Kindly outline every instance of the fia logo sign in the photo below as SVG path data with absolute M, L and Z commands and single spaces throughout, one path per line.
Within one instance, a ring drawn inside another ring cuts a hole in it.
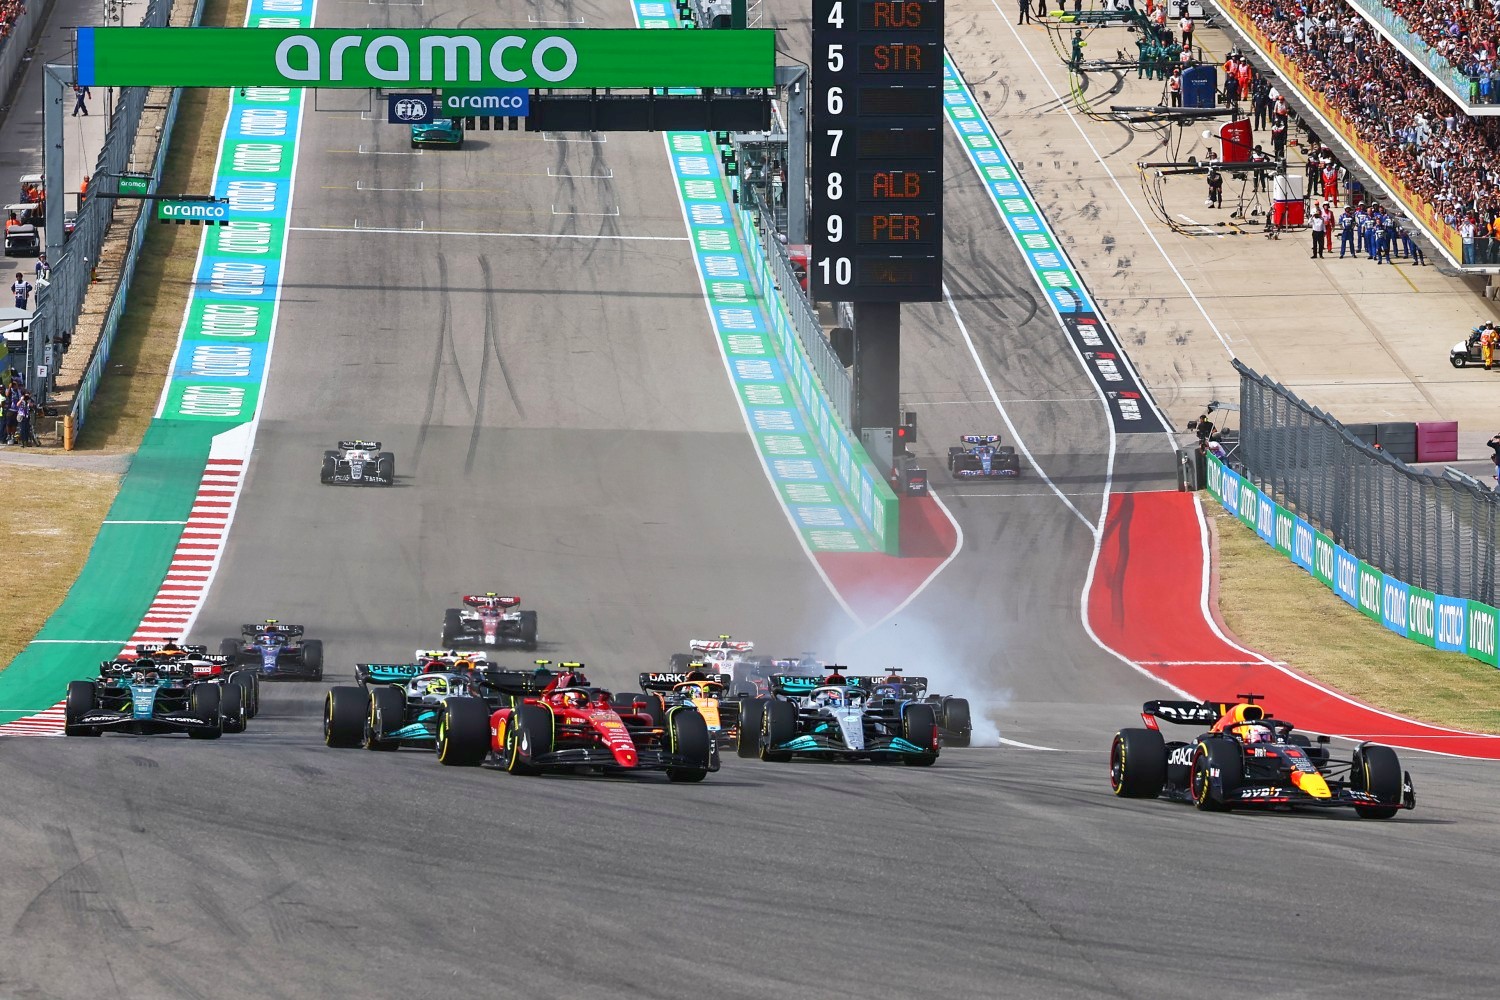
M 435 116 L 436 100 L 432 95 L 418 94 L 388 94 L 388 123 L 410 125 L 431 123 Z

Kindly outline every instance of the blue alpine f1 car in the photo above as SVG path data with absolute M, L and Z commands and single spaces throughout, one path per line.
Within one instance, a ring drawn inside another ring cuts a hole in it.
M 961 437 L 961 446 L 950 447 L 948 453 L 948 467 L 954 479 L 985 479 L 1018 477 L 1021 472 L 1020 459 L 1014 447 L 1001 445 L 1001 435 L 965 435 Z

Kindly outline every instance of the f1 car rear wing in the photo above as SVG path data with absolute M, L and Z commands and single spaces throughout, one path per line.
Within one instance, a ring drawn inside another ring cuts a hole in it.
M 461 602 L 465 605 L 472 608 L 484 608 L 488 607 L 509 608 L 518 605 L 522 599 L 518 596 L 499 596 L 493 593 L 488 593 L 484 595 L 462 595 Z
M 822 674 L 813 676 L 776 673 L 769 678 L 770 686 L 773 694 L 796 698 L 806 696 L 818 687 L 825 687 L 826 676 Z M 866 686 L 856 682 L 865 679 L 845 675 L 845 686 L 852 688 L 862 688 Z
M 480 672 L 479 677 L 484 685 L 506 696 L 517 697 L 541 693 L 552 679 L 553 675 L 540 675 L 533 671 L 523 671 L 489 668 Z
M 201 656 L 207 654 L 208 649 L 207 645 L 189 644 L 179 644 L 175 646 L 174 652 L 182 655 Z M 134 647 L 137 656 L 152 656 L 160 652 L 166 647 L 168 643 L 137 643 Z
M 297 638 L 304 634 L 304 625 L 284 625 L 274 620 L 267 620 L 258 624 L 243 624 L 241 630 L 242 635 L 249 636 L 265 633 L 273 633 L 289 638 Z
M 732 674 L 692 671 L 699 676 L 690 679 L 688 672 L 643 672 L 639 674 L 640 687 L 645 691 L 671 691 L 677 684 L 699 679 L 706 683 L 714 683 L 727 687 L 733 680 Z
M 100 678 L 128 678 L 138 671 L 149 669 L 134 659 L 101 660 L 99 671 Z M 150 668 L 160 675 L 177 678 L 191 676 L 191 663 L 175 660 L 158 662 L 154 662 Z M 207 658 L 195 656 L 195 660 Z
M 901 674 L 893 680 L 887 676 L 871 675 L 850 675 L 846 678 L 850 686 L 858 687 L 872 690 L 877 687 L 885 685 L 896 685 L 915 691 L 925 692 L 928 686 L 928 678 L 920 676 Z
M 1001 441 L 1001 436 L 997 434 L 981 435 L 974 435 L 962 435 L 960 439 L 962 443 L 974 445 L 997 444 Z
M 1145 702 L 1142 709 L 1142 716 L 1149 726 L 1154 727 L 1154 719 L 1182 725 L 1192 725 L 1209 726 L 1218 721 L 1223 713 L 1221 705 L 1207 702 L 1159 700 Z
M 383 445 L 378 441 L 340 440 L 336 447 L 340 450 L 346 450 L 379 451 Z
M 361 684 L 401 684 L 427 671 L 424 664 L 360 663 L 355 665 L 356 680 Z
M 455 661 L 464 660 L 476 666 L 483 666 L 488 665 L 489 661 L 486 653 L 482 651 L 461 651 L 449 649 L 426 650 L 421 649 L 414 651 L 414 658 L 421 661 L 436 660 Z
M 691 639 L 689 643 L 690 651 L 696 653 L 705 653 L 720 650 L 727 650 L 742 654 L 751 652 L 754 648 L 754 643 L 750 641 L 732 641 L 725 637 L 712 640 L 703 640 Z

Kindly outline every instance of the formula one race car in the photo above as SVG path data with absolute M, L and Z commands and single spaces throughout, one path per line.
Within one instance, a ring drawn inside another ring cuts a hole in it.
M 182 668 L 182 672 L 193 680 L 232 685 L 240 689 L 238 699 L 229 699 L 230 710 L 225 711 L 225 731 L 231 733 L 244 731 L 247 721 L 258 714 L 259 678 L 250 670 L 237 670 L 234 658 L 207 654 L 207 646 L 192 644 L 178 644 L 175 639 L 168 639 L 160 643 L 137 643 L 134 648 L 136 657 L 149 659 L 160 667 L 165 664 L 176 664 Z M 232 711 L 237 706 L 239 711 Z
M 1001 437 L 997 435 L 965 435 L 960 438 L 962 445 L 948 448 L 948 468 L 954 479 L 995 478 L 1006 478 L 1019 476 L 1021 471 L 1020 460 L 1013 446 L 1000 446 Z
M 284 678 L 318 681 L 323 677 L 323 645 L 321 640 L 303 640 L 304 625 L 282 625 L 277 619 L 268 619 L 258 624 L 243 624 L 240 638 L 224 638 L 220 644 L 220 655 L 231 658 L 237 664 L 256 671 L 259 676 L 269 679 Z
M 612 702 L 618 707 L 631 707 L 635 710 L 636 699 L 644 699 L 644 709 L 658 725 L 663 724 L 671 707 L 681 705 L 691 705 L 703 716 L 711 738 L 718 749 L 734 744 L 738 736 L 741 700 L 728 694 L 732 678 L 729 674 L 713 672 L 705 664 L 696 662 L 688 665 L 688 670 L 679 672 L 643 672 L 638 676 L 644 695 L 616 695 Z
M 463 130 L 459 121 L 452 118 L 437 118 L 428 123 L 411 125 L 410 139 L 411 147 L 416 148 L 423 146 L 447 146 L 457 149 L 463 146 Z
M 717 639 L 711 640 L 690 639 L 689 646 L 691 653 L 673 653 L 670 659 L 671 671 L 680 673 L 690 670 L 692 664 L 701 664 L 711 671 L 735 677 L 739 665 L 745 661 L 754 648 L 754 643 L 747 641 L 734 641 L 728 634 L 721 634 Z
M 870 691 L 872 705 L 887 701 L 928 704 L 933 708 L 945 746 L 968 747 L 972 738 L 972 722 L 969 702 L 966 698 L 929 694 L 927 677 L 906 675 L 894 669 L 884 676 L 850 676 L 847 683 Z
M 243 719 L 240 686 L 193 680 L 184 662 L 169 660 L 158 663 L 148 656 L 131 659 L 121 658 L 101 663 L 98 679 L 73 681 L 67 686 L 64 733 L 68 736 L 98 736 L 106 731 L 130 733 L 139 735 L 186 732 L 193 739 L 219 739 L 226 730 L 226 718 Z
M 1287 722 L 1271 718 L 1255 700 L 1263 695 L 1241 694 L 1238 703 L 1151 701 L 1142 706 L 1143 728 L 1122 729 L 1112 739 L 1110 785 L 1117 796 L 1149 798 L 1162 797 L 1195 804 L 1202 811 L 1223 811 L 1239 807 L 1352 807 L 1361 818 L 1387 819 L 1416 804 L 1412 783 L 1391 747 L 1366 742 L 1357 747 L 1347 762 L 1331 758 L 1326 735 L 1311 740 Z M 1156 720 L 1209 728 L 1191 742 L 1165 741 Z
M 830 666 L 830 674 L 822 678 L 780 674 L 771 677 L 772 697 L 747 700 L 742 705 L 737 752 L 740 757 L 758 757 L 766 761 L 786 761 L 797 755 L 850 760 L 897 761 L 914 766 L 931 766 L 940 753 L 940 736 L 933 707 L 929 704 L 888 700 L 872 702 L 869 689 L 851 685 L 838 666 Z
M 411 663 L 361 663 L 356 665 L 357 686 L 332 687 L 325 699 L 324 724 L 325 744 L 331 747 L 363 746 L 370 751 L 390 751 L 405 746 L 431 748 L 436 747 L 449 700 L 461 697 L 477 699 L 487 708 L 479 714 L 486 719 L 490 708 L 509 703 L 509 698 L 538 688 L 531 673 L 494 669 L 482 654 L 463 653 L 453 650 L 417 650 Z
M 350 440 L 338 442 L 337 449 L 324 452 L 320 480 L 324 484 L 343 484 L 391 486 L 395 479 L 393 453 L 381 451 L 382 442 Z
M 541 692 L 518 699 L 512 706 L 496 710 L 489 720 L 490 752 L 512 774 L 532 774 L 586 767 L 609 773 L 634 773 L 660 769 L 673 782 L 698 782 L 720 765 L 704 716 L 691 704 L 668 705 L 661 721 L 650 716 L 639 701 L 629 707 L 612 701 L 610 692 L 590 685 L 578 664 L 562 664 L 564 671 L 551 677 Z
M 461 598 L 464 608 L 446 609 L 441 642 L 445 647 L 518 645 L 527 650 L 535 650 L 537 646 L 538 624 L 537 612 L 529 610 L 514 610 L 521 598 L 517 596 L 500 596 L 492 591 L 480 596 L 466 595 Z

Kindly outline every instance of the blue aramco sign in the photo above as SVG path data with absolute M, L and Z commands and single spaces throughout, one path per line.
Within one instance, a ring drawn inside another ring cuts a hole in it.
M 429 94 L 390 94 L 388 98 L 388 123 L 393 124 L 405 124 L 410 125 L 430 123 L 435 118 L 440 116 L 437 110 L 437 98 Z

